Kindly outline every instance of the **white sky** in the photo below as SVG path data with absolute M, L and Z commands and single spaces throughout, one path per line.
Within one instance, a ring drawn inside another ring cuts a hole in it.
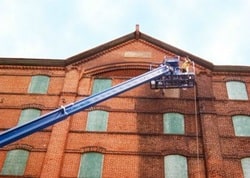
M 246 65 L 250 66 L 250 32 L 250 0 L 186 0 L 0 0 L 0 57 L 39 58 L 47 58 L 64 59 L 100 45 L 125 35 L 134 31 L 136 23 L 140 25 L 140 31 L 152 37 L 200 57 L 217 65 Z

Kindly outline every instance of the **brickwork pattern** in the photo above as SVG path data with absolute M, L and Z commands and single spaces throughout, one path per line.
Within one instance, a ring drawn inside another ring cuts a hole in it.
M 196 76 L 197 88 L 184 90 L 178 89 L 168 92 L 164 95 L 158 91 L 152 91 L 147 83 L 74 115 L 64 121 L 0 149 L 0 171 L 3 165 L 8 150 L 19 148 L 30 151 L 28 162 L 25 172 L 25 176 L 34 177 L 77 177 L 81 154 L 91 151 L 96 151 L 104 154 L 103 177 L 108 178 L 125 177 L 130 178 L 143 177 L 164 177 L 164 155 L 179 154 L 187 157 L 188 163 L 189 177 L 194 178 L 199 177 L 243 177 L 240 159 L 250 156 L 250 143 L 249 138 L 235 138 L 231 116 L 237 114 L 250 115 L 249 101 L 228 101 L 225 85 L 226 80 L 237 79 L 245 82 L 250 97 L 250 74 L 237 74 L 228 72 L 220 73 L 207 70 L 200 66 L 196 66 Z M 3 131 L 16 125 L 22 109 L 29 108 L 39 108 L 44 113 L 87 96 L 91 94 L 92 83 L 94 78 L 111 78 L 114 85 L 148 71 L 150 64 L 156 65 L 160 63 L 163 56 L 176 56 L 172 53 L 142 40 L 132 40 L 102 53 L 97 54 L 90 59 L 71 64 L 65 68 L 17 66 L 8 67 L 0 66 L 0 130 Z M 169 135 L 163 134 L 163 124 L 162 115 L 167 112 L 179 112 L 185 116 L 185 135 Z M 88 111 L 97 109 L 108 111 L 109 115 L 107 132 L 86 132 L 86 123 Z M 32 75 L 45 74 L 51 77 L 48 93 L 44 95 L 27 93 L 30 80 Z M 197 114 L 195 108 L 195 98 L 197 103 Z M 198 128 L 196 128 L 196 119 L 198 119 Z M 139 56 L 141 55 L 146 55 L 146 59 Z

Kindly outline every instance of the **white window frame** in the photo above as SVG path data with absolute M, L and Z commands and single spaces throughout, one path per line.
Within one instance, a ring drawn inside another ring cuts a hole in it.
M 231 100 L 248 100 L 248 95 L 246 85 L 244 82 L 240 81 L 227 81 L 226 84 L 227 91 L 228 97 Z
M 164 172 L 165 178 L 188 178 L 188 167 L 187 158 L 185 156 L 179 155 L 168 155 L 164 157 Z

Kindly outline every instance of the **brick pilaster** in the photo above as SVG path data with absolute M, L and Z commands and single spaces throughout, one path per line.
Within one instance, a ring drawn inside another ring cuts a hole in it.
M 61 166 L 63 162 L 63 158 L 65 147 L 67 140 L 67 135 L 69 131 L 69 124 L 70 126 L 69 116 L 67 119 L 61 122 L 54 125 L 51 134 L 49 143 L 44 161 L 44 162 L 40 178 L 55 178 L 60 177 L 61 167 Z M 78 86 L 79 78 L 79 72 L 75 69 L 71 69 L 66 72 L 66 73 L 63 90 L 61 95 L 60 97 L 59 106 L 61 105 L 65 105 L 65 103 L 71 103 L 75 101 Z
M 216 115 L 212 114 L 202 114 L 201 117 L 201 121 L 202 133 L 204 149 L 205 157 L 205 164 L 207 177 L 211 178 L 218 177 L 225 177 L 224 175 L 223 164 L 223 160 L 220 147 L 220 141 L 217 124 L 216 117 Z
M 198 110 L 200 115 L 201 123 L 202 138 L 203 142 L 204 155 L 206 171 L 206 174 L 208 178 L 221 177 L 221 178 L 225 177 L 224 174 L 223 165 L 223 161 L 220 144 L 220 139 L 218 130 L 218 126 L 216 114 L 216 111 L 214 107 L 214 99 L 212 85 L 212 77 L 206 73 L 204 74 L 200 74 L 198 77 L 197 87 L 198 105 Z

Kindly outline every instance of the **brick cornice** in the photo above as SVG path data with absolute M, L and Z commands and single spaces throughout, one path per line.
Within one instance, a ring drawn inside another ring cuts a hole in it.
M 8 64 L 4 65 L 0 65 L 0 69 L 15 69 L 28 70 L 26 69 L 30 70 L 28 69 L 39 70 L 65 70 L 65 68 L 63 67 L 53 66 L 33 65 L 35 66 L 31 65 L 27 65 L 23 64 L 24 65 L 20 65 L 12 64 L 14 65 Z M 0 64 L 2 64 L 1 62 L 1 58 L 0 60 Z

